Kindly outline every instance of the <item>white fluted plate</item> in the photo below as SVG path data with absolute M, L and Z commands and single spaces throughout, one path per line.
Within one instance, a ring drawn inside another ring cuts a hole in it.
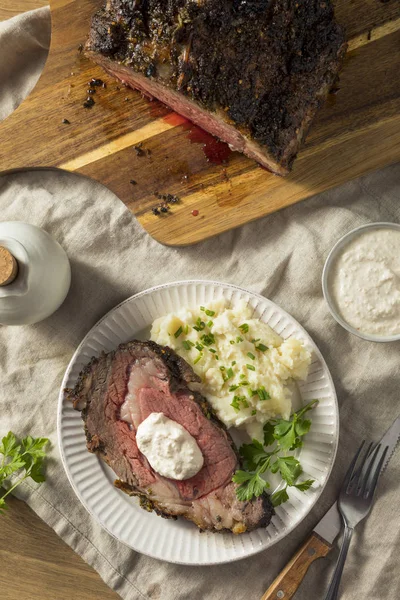
M 193 565 L 206 565 L 224 563 L 247 557 L 269 547 L 290 533 L 307 515 L 319 497 L 329 477 L 335 457 L 338 438 L 338 410 L 335 389 L 325 361 L 311 338 L 297 322 L 277 305 L 261 296 L 231 285 L 205 281 L 183 281 L 151 288 L 124 301 L 109 312 L 91 329 L 77 349 L 66 371 L 59 396 L 58 417 L 58 431 L 61 456 L 67 475 L 76 494 L 89 513 L 113 536 L 136 551 L 168 562 Z M 312 426 L 301 450 L 300 457 L 306 478 L 316 479 L 315 486 L 306 492 L 290 489 L 290 501 L 276 509 L 276 513 L 268 527 L 240 535 L 226 534 L 200 533 L 194 525 L 182 519 L 175 521 L 163 519 L 140 508 L 137 499 L 129 497 L 112 485 L 116 475 L 99 459 L 87 451 L 81 415 L 65 400 L 64 388 L 74 387 L 79 373 L 92 356 L 115 349 L 119 344 L 147 334 L 154 319 L 184 306 L 196 306 L 206 304 L 222 297 L 230 301 L 245 299 L 254 311 L 254 317 L 268 324 L 285 339 L 292 336 L 304 340 L 312 352 L 312 361 L 307 381 L 298 384 L 298 402 L 304 404 L 315 398 L 321 400 L 312 413 Z

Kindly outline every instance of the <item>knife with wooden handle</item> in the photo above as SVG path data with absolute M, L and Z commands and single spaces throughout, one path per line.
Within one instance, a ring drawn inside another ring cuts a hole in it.
M 341 520 L 338 511 L 336 501 L 315 528 L 310 536 L 288 563 L 262 597 L 262 600 L 288 600 L 293 597 L 304 577 L 311 563 L 318 558 L 326 556 L 332 548 L 332 543 L 341 530 Z
M 341 519 L 335 502 L 316 526 L 308 539 L 292 558 L 286 566 L 277 577 L 262 597 L 262 600 L 289 600 L 294 596 L 308 569 L 312 562 L 318 558 L 326 556 L 331 549 L 333 542 L 341 530 Z M 385 470 L 400 440 L 400 416 L 398 416 L 378 444 L 389 447 L 385 459 L 381 472 Z M 371 450 L 372 453 L 376 445 Z

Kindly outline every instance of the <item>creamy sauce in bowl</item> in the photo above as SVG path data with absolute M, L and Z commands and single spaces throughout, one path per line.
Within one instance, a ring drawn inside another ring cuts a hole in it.
M 400 228 L 382 227 L 368 227 L 358 233 L 340 248 L 330 267 L 328 281 L 329 294 L 336 307 L 338 313 L 345 322 L 360 333 L 383 338 L 389 338 L 400 334 Z

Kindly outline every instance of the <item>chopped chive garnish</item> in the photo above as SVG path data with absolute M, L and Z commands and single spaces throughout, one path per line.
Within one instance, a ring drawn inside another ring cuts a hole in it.
M 183 329 L 181 325 L 176 331 L 174 334 L 174 337 L 177 338 L 183 333 Z
M 209 346 L 215 343 L 215 338 L 213 334 L 211 333 L 207 334 L 205 334 L 201 336 L 201 339 L 204 344 L 204 345 Z
M 184 340 L 182 343 L 184 348 L 187 350 L 189 350 L 192 348 L 190 347 L 194 347 L 195 344 L 192 342 L 188 340 Z
M 219 360 L 219 357 L 216 353 L 214 356 L 216 360 Z
M 249 385 L 249 382 L 247 381 L 241 381 L 240 384 L 240 386 L 245 386 Z
M 257 395 L 258 391 L 257 393 L 257 390 L 251 390 L 250 388 L 249 392 L 249 396 L 252 397 L 256 395 Z
M 248 408 L 249 406 L 248 402 L 245 397 L 246 396 L 237 396 L 235 395 L 231 404 L 235 409 L 235 410 L 239 410 L 240 408 L 240 404 L 241 402 L 244 408 Z
M 189 332 L 189 325 L 187 325 L 184 327 L 184 331 L 185 335 Z
M 235 366 L 236 365 L 236 361 L 232 361 L 231 365 L 232 363 L 232 366 Z
M 235 344 L 235 341 L 234 340 L 230 340 L 230 344 L 233 345 Z
M 260 339 L 260 338 L 256 339 L 252 339 L 251 342 L 255 344 L 256 343 L 261 340 Z
M 244 379 L 245 377 L 244 373 L 243 375 L 242 373 L 240 376 L 240 379 Z
M 214 353 L 215 355 L 216 351 L 216 350 L 212 348 L 209 348 L 209 352 Z
M 245 323 L 241 325 L 240 324 L 239 328 L 243 333 L 247 333 L 249 331 L 249 327 L 247 323 Z
M 206 312 L 204 313 L 208 316 L 213 316 L 215 315 L 215 311 L 210 310 L 205 308 L 206 307 L 201 306 L 200 309 L 201 311 Z
M 256 370 L 254 366 L 252 365 L 246 364 L 246 366 L 249 370 L 254 371 Z
M 225 366 L 221 366 L 219 367 L 221 371 L 225 371 Z
M 211 328 L 213 325 L 213 321 L 211 320 L 207 322 L 207 327 Z
M 229 388 L 229 392 L 230 392 L 234 391 L 240 387 L 239 385 L 231 385 Z
M 247 355 L 249 357 L 253 360 L 255 360 L 255 355 L 250 352 L 248 352 Z
M 264 386 L 261 386 L 257 391 L 257 393 L 261 401 L 267 400 L 271 398 L 269 393 L 266 391 Z
M 197 364 L 202 358 L 203 356 L 204 355 L 200 352 L 196 359 L 195 359 L 193 364 Z
M 200 317 L 199 317 L 196 322 L 196 324 L 193 328 L 197 331 L 201 331 L 204 330 L 205 326 L 205 324 L 201 319 Z
M 257 413 L 256 409 L 253 409 L 251 413 L 252 416 L 256 415 Z
M 204 346 L 201 344 L 197 343 L 195 347 L 196 347 L 196 349 L 200 352 L 202 349 L 203 351 Z
M 226 373 L 228 378 L 232 378 L 234 375 L 233 369 L 231 367 L 227 369 Z
M 256 346 L 256 349 L 262 352 L 266 352 L 264 351 L 268 350 L 268 347 L 261 343 Z
M 235 410 L 237 413 L 240 410 L 239 399 L 236 395 L 233 399 L 233 402 L 232 400 L 231 405 Z
M 236 338 L 236 343 L 239 343 L 243 341 L 243 338 L 239 336 Z

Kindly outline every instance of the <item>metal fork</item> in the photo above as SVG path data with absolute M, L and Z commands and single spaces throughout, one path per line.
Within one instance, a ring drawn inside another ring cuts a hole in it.
M 342 545 L 336 566 L 325 600 L 337 600 L 340 582 L 348 550 L 355 526 L 369 514 L 373 503 L 373 498 L 375 490 L 388 447 L 383 448 L 379 445 L 372 450 L 374 445 L 371 443 L 358 466 L 359 458 L 366 442 L 363 441 L 352 461 L 345 477 L 338 500 L 338 508 L 345 526 Z

